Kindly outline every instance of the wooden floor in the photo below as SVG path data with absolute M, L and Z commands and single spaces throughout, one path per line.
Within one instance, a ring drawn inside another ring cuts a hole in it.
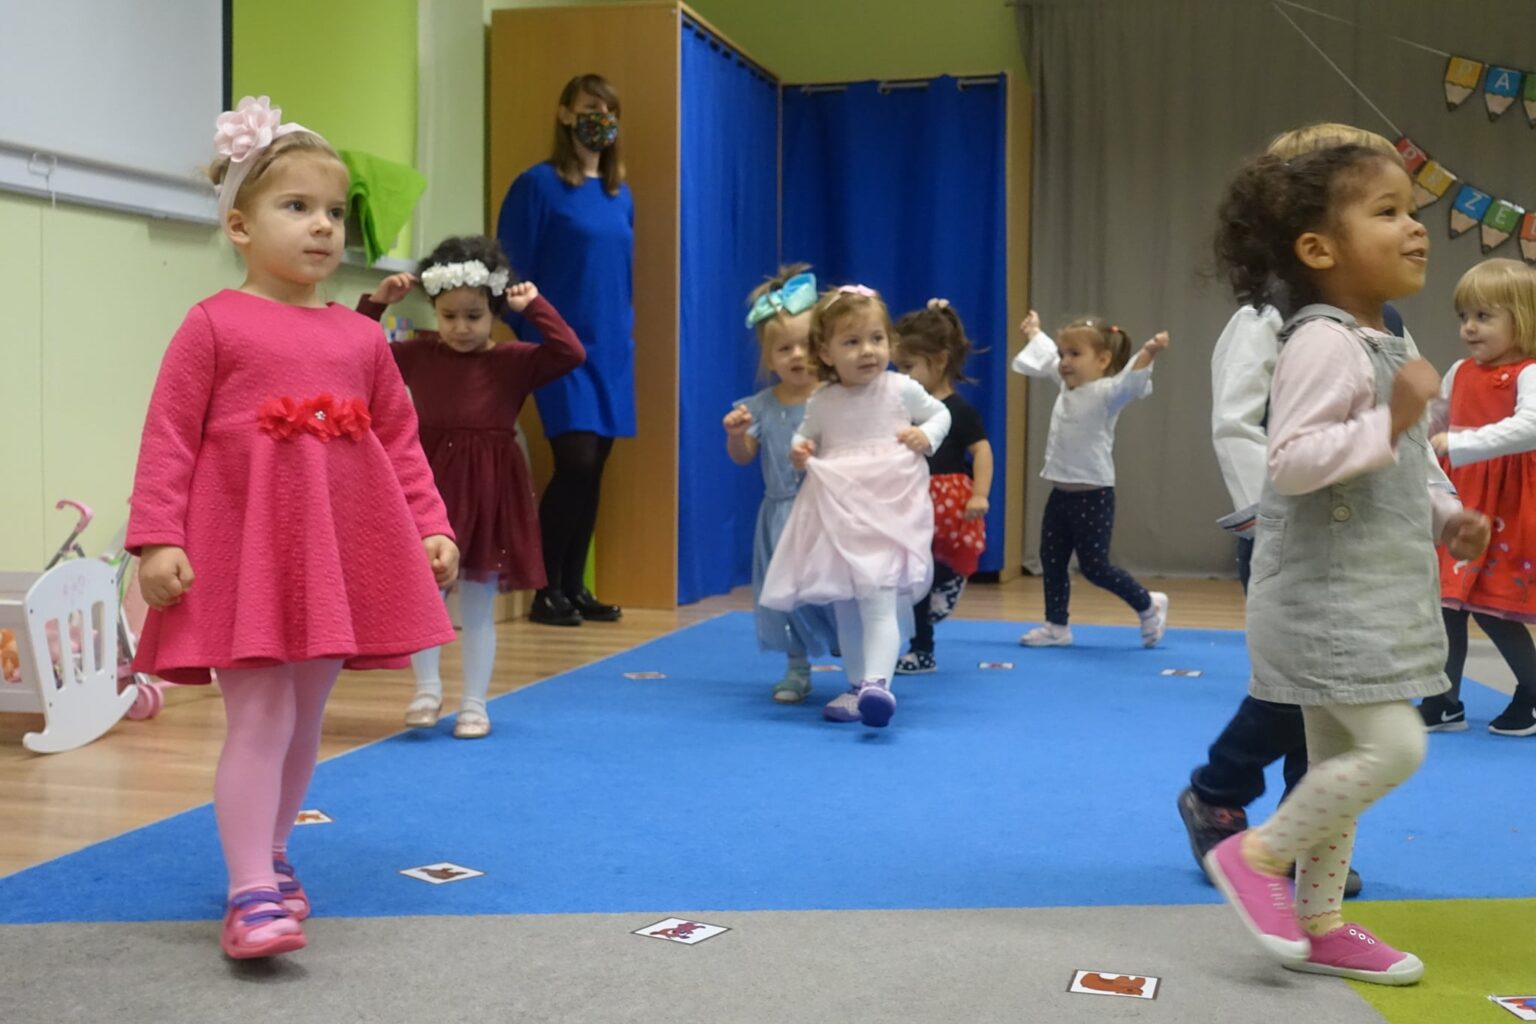
M 213 687 L 171 689 L 164 711 L 152 721 L 119 723 L 107 736 L 80 750 L 58 755 L 32 755 L 19 744 L 23 734 L 41 727 L 39 716 L 0 714 L 0 876 L 48 860 L 207 802 L 223 731 L 222 705 Z M 576 629 L 543 627 L 520 621 L 500 624 L 493 697 L 632 647 L 720 612 L 751 608 L 750 592 L 744 589 L 671 612 L 628 609 L 620 624 L 588 624 Z M 328 706 L 321 757 L 331 757 L 398 732 L 413 686 L 409 672 L 345 673 Z M 1235 580 L 1147 580 L 1170 594 L 1172 622 L 1175 626 L 1241 629 L 1244 600 Z M 1024 577 L 1007 583 L 969 587 L 958 609 L 959 618 L 1039 621 L 1042 609 L 1040 580 Z M 1134 616 L 1115 598 L 1081 582 L 1074 589 L 1074 622 L 1134 624 Z M 442 659 L 450 709 L 455 706 L 459 668 L 456 648 L 449 648 Z

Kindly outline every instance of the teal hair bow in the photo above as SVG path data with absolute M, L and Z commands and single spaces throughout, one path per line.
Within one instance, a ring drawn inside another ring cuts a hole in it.
M 752 306 L 746 318 L 746 326 L 750 328 L 782 312 L 793 316 L 811 308 L 816 303 L 818 296 L 815 274 L 807 272 L 793 276 L 780 288 L 769 292 L 759 297 Z

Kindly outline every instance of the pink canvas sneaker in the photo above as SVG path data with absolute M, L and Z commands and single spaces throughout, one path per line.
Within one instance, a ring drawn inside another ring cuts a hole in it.
M 1420 980 L 1424 972 L 1423 962 L 1415 955 L 1397 950 L 1377 938 L 1361 925 L 1350 923 L 1325 935 L 1311 937 L 1311 954 L 1305 962 L 1282 964 L 1295 971 L 1325 974 L 1365 982 L 1389 985 L 1410 985 Z
M 1250 867 L 1243 857 L 1240 846 L 1245 833 L 1237 833 L 1220 842 L 1207 853 L 1204 861 L 1208 874 L 1264 949 L 1287 965 L 1305 963 L 1309 953 L 1309 944 L 1295 916 L 1293 884 L 1289 878 L 1267 875 Z

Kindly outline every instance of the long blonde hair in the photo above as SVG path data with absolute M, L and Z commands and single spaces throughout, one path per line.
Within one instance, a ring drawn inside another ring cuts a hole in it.
M 556 111 L 553 147 L 550 162 L 563 182 L 572 187 L 580 186 L 585 179 L 582 161 L 576 150 L 573 127 L 562 123 Z M 615 89 L 605 78 L 593 72 L 571 78 L 560 94 L 559 107 L 571 110 L 581 94 L 587 94 L 604 103 L 612 115 L 620 117 L 620 99 Z M 598 170 L 608 195 L 617 195 L 625 178 L 621 149 L 623 136 L 621 131 L 619 138 L 599 155 Z

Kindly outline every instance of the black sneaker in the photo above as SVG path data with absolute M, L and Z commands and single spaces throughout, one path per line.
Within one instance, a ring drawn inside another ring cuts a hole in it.
M 529 620 L 536 623 L 557 626 L 578 626 L 582 624 L 583 617 L 565 596 L 556 591 L 546 589 L 537 591 L 529 612 Z
M 1442 694 L 1426 698 L 1417 706 L 1427 732 L 1455 732 L 1464 731 L 1468 728 L 1463 704 Z
M 566 598 L 583 620 L 589 621 L 610 622 L 619 621 L 622 616 L 622 610 L 619 606 L 600 602 L 585 588 Z
M 1516 700 L 1488 725 L 1489 732 L 1498 735 L 1517 737 L 1536 735 L 1536 708 L 1522 701 Z
M 1187 786 L 1177 799 L 1178 809 L 1187 831 L 1191 849 L 1196 861 L 1203 869 L 1205 855 L 1211 848 L 1230 836 L 1245 830 L 1248 824 L 1245 811 L 1240 808 L 1228 808 L 1207 804 L 1198 798 Z

